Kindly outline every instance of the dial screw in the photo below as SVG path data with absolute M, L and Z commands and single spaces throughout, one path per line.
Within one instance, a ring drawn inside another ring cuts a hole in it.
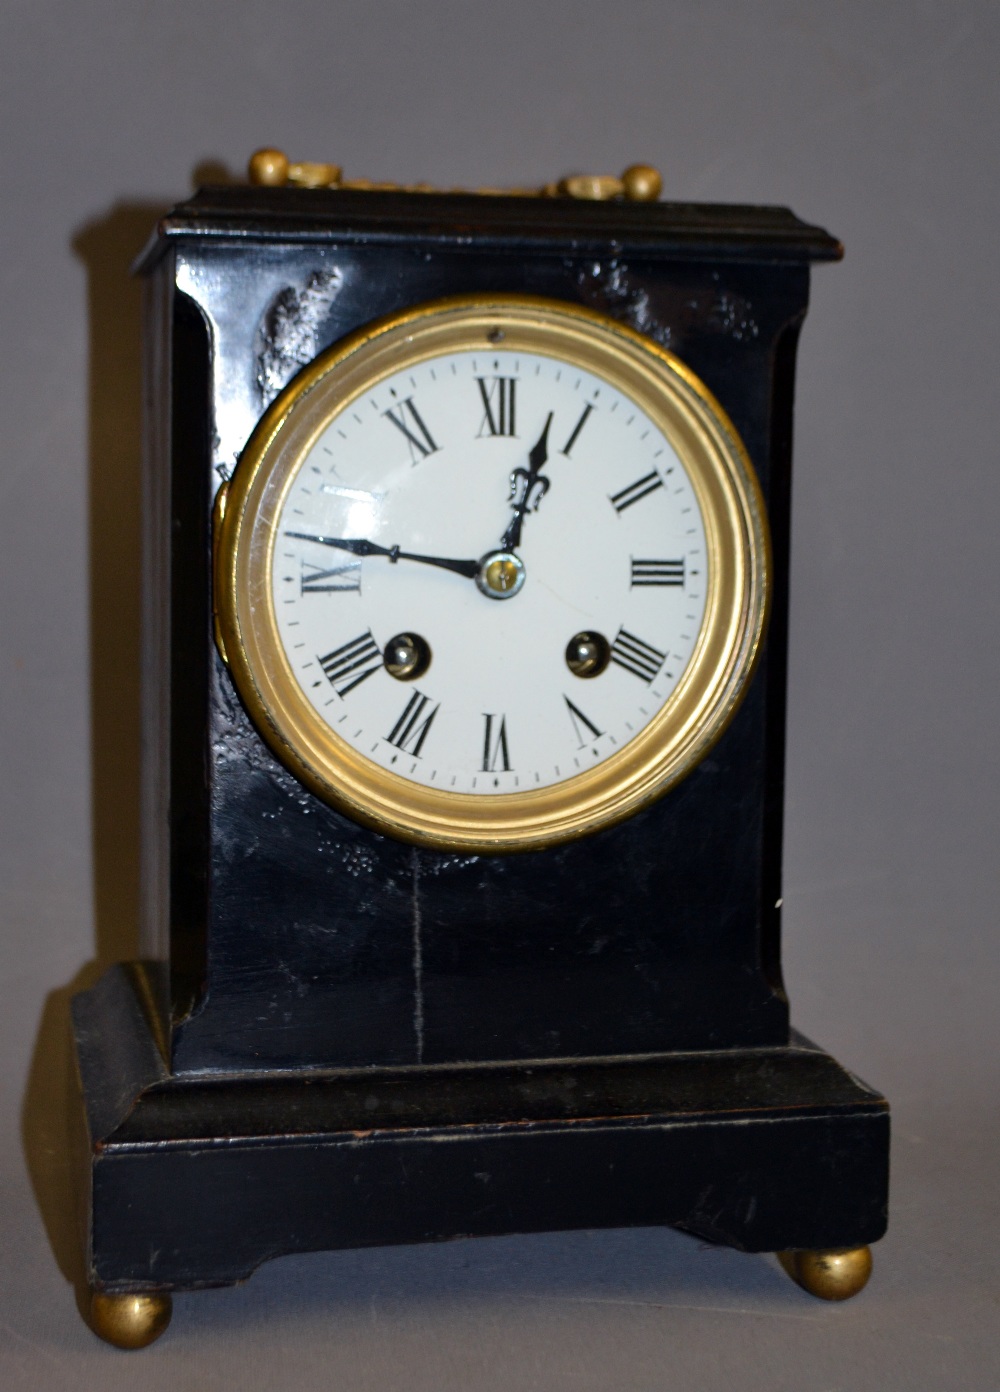
M 598 632 L 584 631 L 574 635 L 567 646 L 565 654 L 566 663 L 572 673 L 581 678 L 589 678 L 596 677 L 604 671 L 610 659 L 610 646 L 604 636 Z
M 412 681 L 420 677 L 428 670 L 431 660 L 431 648 L 423 637 L 416 633 L 405 632 L 392 637 L 384 648 L 383 655 L 384 666 L 391 677 L 401 681 Z

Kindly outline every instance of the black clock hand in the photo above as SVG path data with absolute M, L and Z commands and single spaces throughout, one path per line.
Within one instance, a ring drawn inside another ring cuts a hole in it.
M 529 510 L 536 510 L 550 485 L 550 480 L 539 472 L 548 459 L 547 439 L 553 413 L 550 412 L 538 440 L 529 453 L 529 469 L 516 468 L 510 476 L 511 493 L 510 498 L 513 508 L 513 516 L 501 540 L 501 548 L 513 552 L 520 544 L 524 517 Z
M 336 538 L 290 531 L 284 534 L 292 538 L 307 540 L 319 544 L 343 550 L 359 556 L 385 556 L 393 563 L 404 559 L 445 569 L 468 578 L 476 578 L 480 569 L 480 561 L 443 558 L 402 551 L 399 546 L 385 547 L 365 539 Z

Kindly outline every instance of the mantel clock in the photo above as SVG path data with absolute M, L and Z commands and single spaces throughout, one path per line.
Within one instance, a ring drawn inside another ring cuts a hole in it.
M 791 1029 L 778 956 L 793 367 L 812 261 L 837 259 L 839 243 L 781 209 L 660 203 L 652 169 L 504 195 L 373 186 L 269 151 L 254 156 L 251 186 L 207 188 L 163 218 L 141 262 L 147 319 L 142 961 L 117 968 L 73 1004 L 87 1143 L 88 1257 L 94 1328 L 123 1347 L 145 1344 L 166 1326 L 171 1291 L 244 1280 L 265 1259 L 284 1252 L 564 1228 L 664 1223 L 748 1251 L 776 1251 L 805 1288 L 834 1299 L 861 1288 L 885 1223 L 888 1125 L 885 1101 Z

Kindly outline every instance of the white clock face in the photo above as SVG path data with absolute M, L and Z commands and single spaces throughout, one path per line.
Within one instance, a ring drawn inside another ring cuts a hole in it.
M 646 728 L 671 697 L 695 653 L 705 616 L 709 558 L 704 521 L 693 482 L 666 434 L 637 403 L 611 382 L 558 356 L 488 347 L 426 356 L 362 392 L 324 422 L 288 479 L 271 538 L 270 583 L 277 630 L 292 677 L 320 721 L 365 759 L 416 785 L 485 798 L 551 787 L 609 760 Z
M 294 378 L 261 419 L 216 507 L 215 572 L 216 639 L 246 708 L 264 741 L 301 781 L 329 804 L 381 832 L 440 849 L 501 853 L 535 849 L 591 833 L 645 807 L 691 770 L 725 727 L 744 692 L 760 645 L 767 605 L 767 526 L 751 463 L 724 412 L 691 370 L 650 340 L 592 310 L 526 296 L 454 297 L 403 310 L 340 340 Z

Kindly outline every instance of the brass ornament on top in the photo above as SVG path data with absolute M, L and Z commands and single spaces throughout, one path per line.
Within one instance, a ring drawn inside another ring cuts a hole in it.
M 566 197 L 592 201 L 623 200 L 641 202 L 655 202 L 662 191 L 662 175 L 652 165 L 635 164 L 628 167 L 621 176 L 580 174 L 566 176 L 540 187 L 480 188 L 473 190 L 454 189 L 449 192 L 472 192 L 485 196 L 515 196 Z M 344 179 L 341 166 L 323 162 L 293 162 L 279 149 L 267 147 L 255 152 L 250 158 L 248 172 L 250 182 L 258 186 L 402 191 L 414 193 L 430 193 L 442 191 L 427 183 L 401 184 L 363 179 Z
M 334 345 L 300 373 L 265 413 L 216 509 L 215 599 L 218 642 L 248 711 L 273 751 L 318 797 L 381 832 L 438 849 L 499 853 L 535 849 L 585 835 L 636 813 L 687 774 L 722 733 L 746 688 L 765 628 L 769 579 L 767 525 L 754 470 L 732 424 L 708 390 L 678 359 L 640 334 L 595 311 L 526 296 L 451 297 L 389 316 Z M 401 471 L 374 457 L 391 441 L 411 451 Z M 438 687 L 411 687 L 393 704 L 394 681 L 413 682 L 429 670 Z M 460 536 L 469 559 L 428 554 L 428 546 L 454 550 Z M 550 409 L 577 379 L 571 412 Z M 409 500 L 391 522 L 393 497 Z M 525 757 L 529 723 L 537 754 Z

